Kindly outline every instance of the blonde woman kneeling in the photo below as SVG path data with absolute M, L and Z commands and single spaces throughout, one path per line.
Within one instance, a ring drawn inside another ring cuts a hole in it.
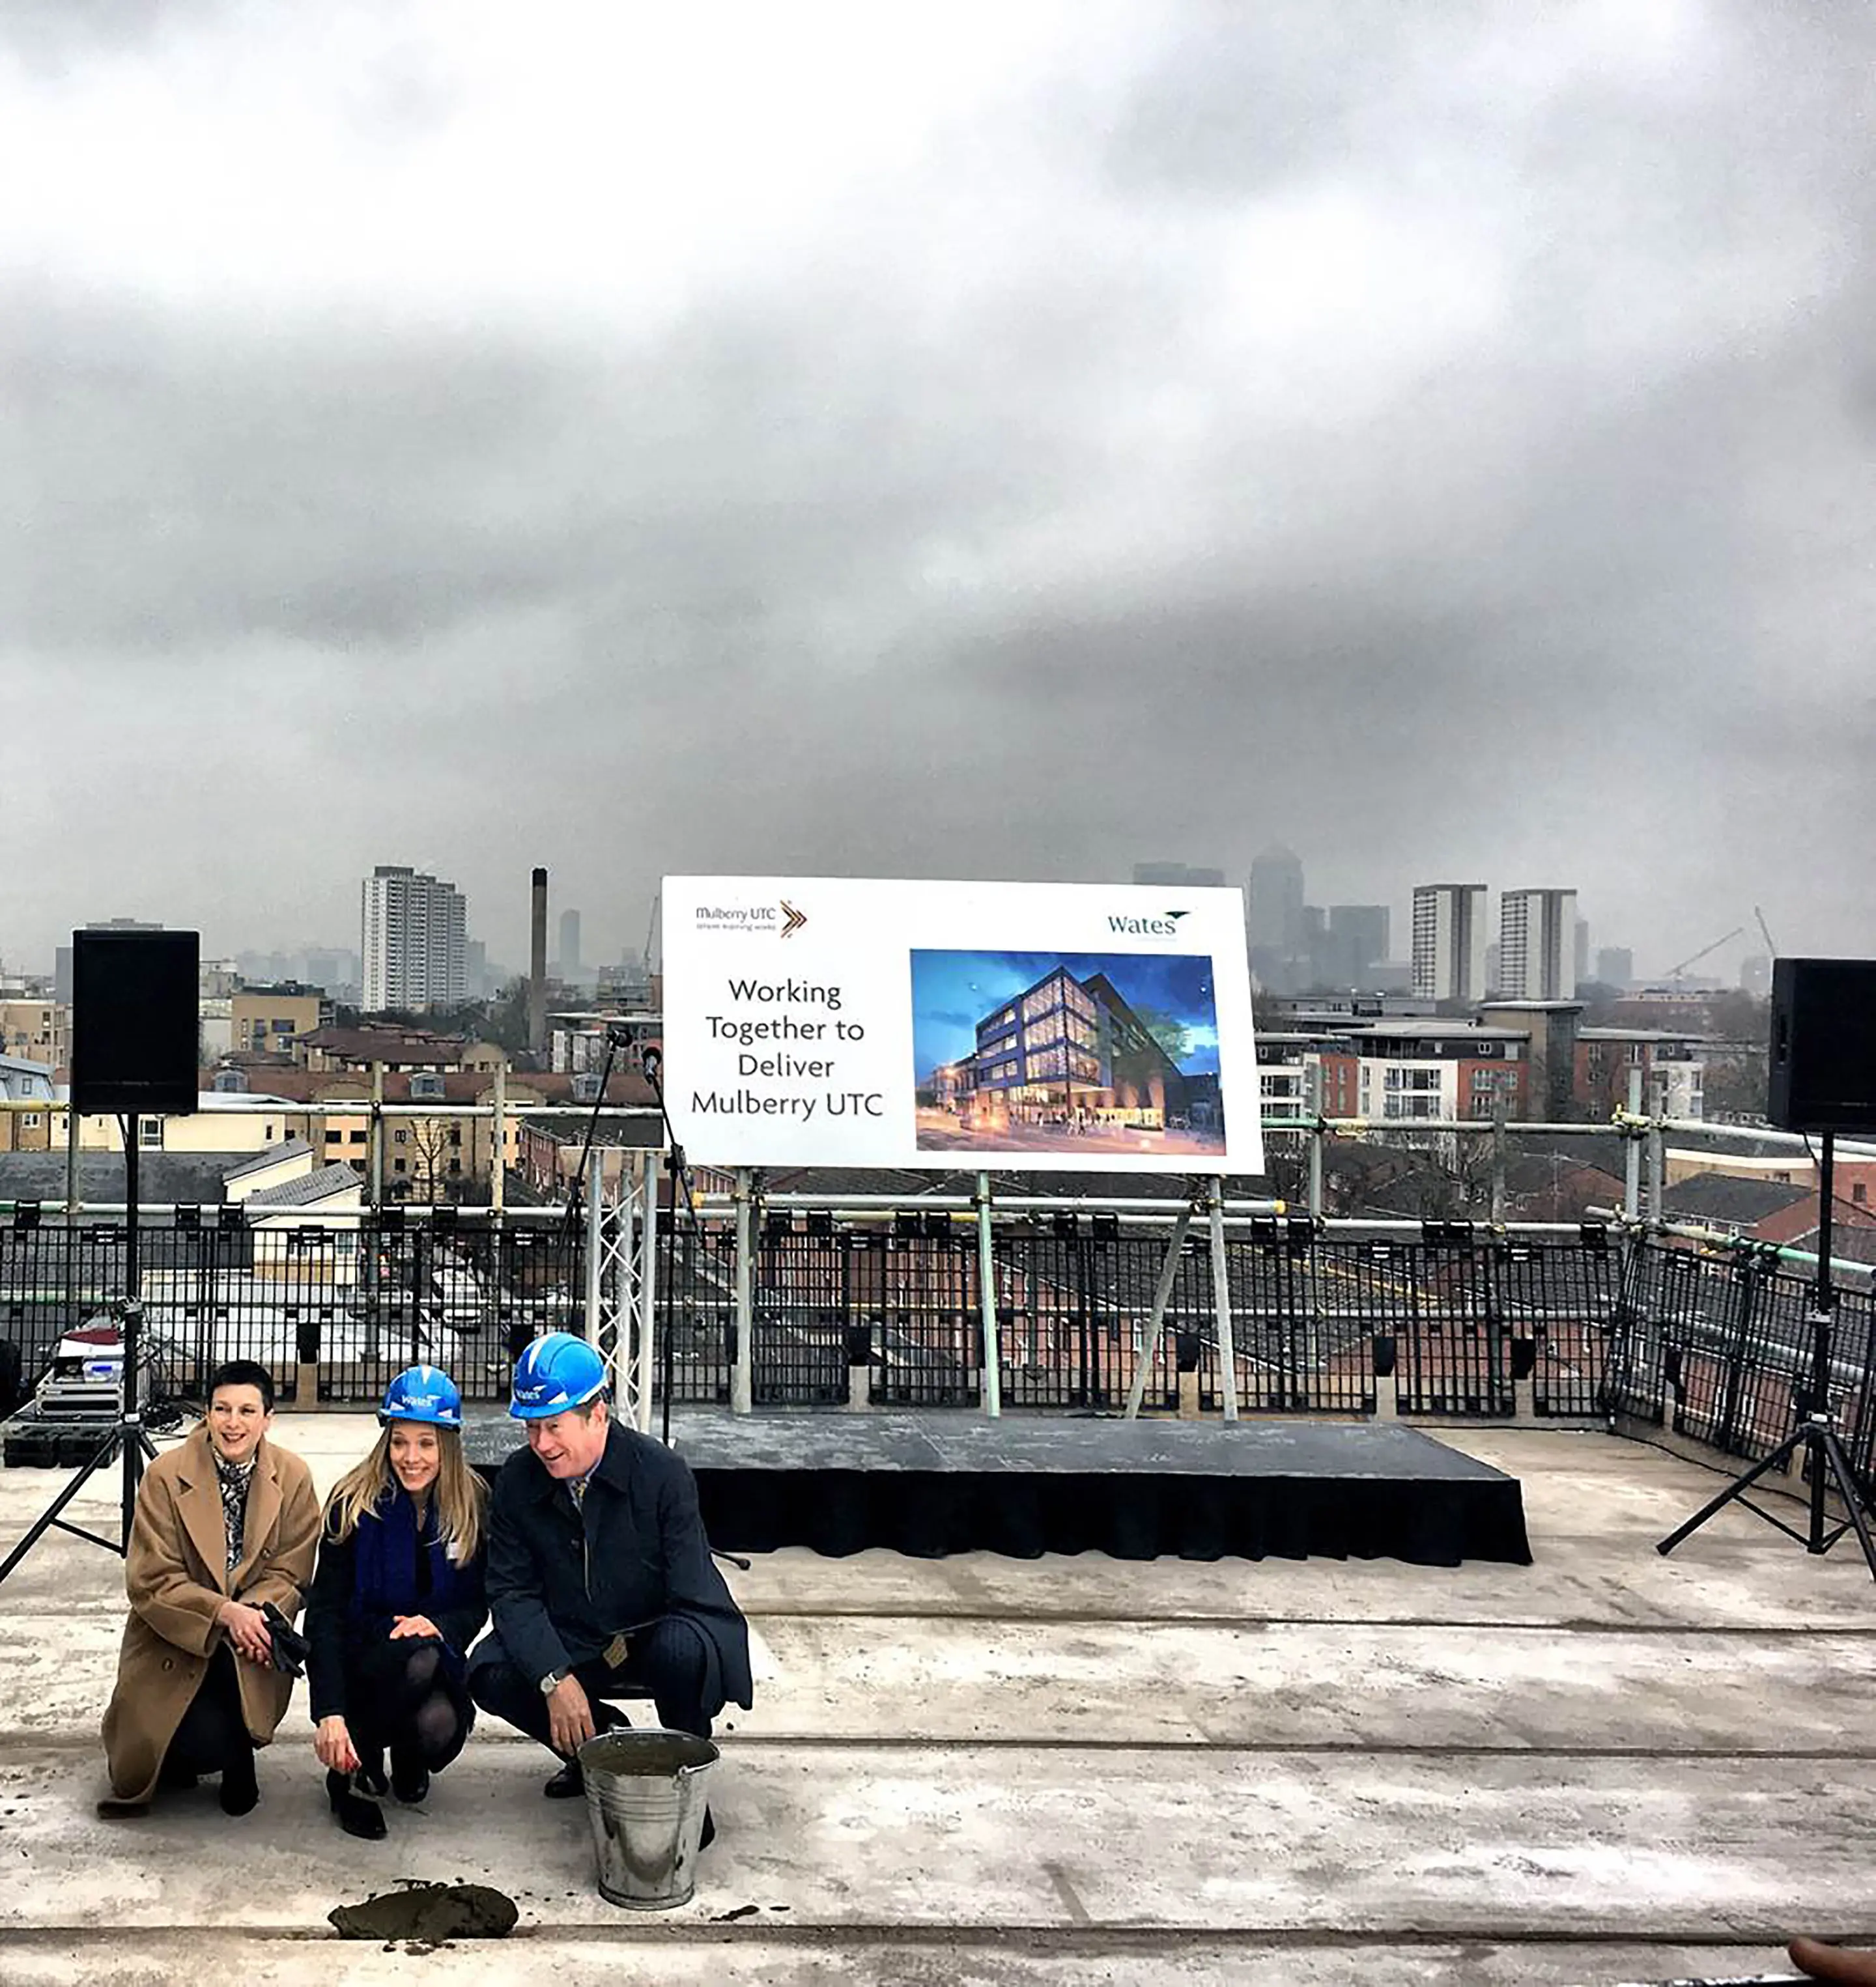
M 407 1804 L 424 1799 L 431 1779 L 462 1750 L 474 1715 L 464 1682 L 467 1649 L 485 1622 L 484 1486 L 461 1455 L 460 1393 L 440 1369 L 417 1365 L 391 1382 L 379 1415 L 384 1428 L 370 1455 L 339 1482 L 327 1503 L 315 1574 L 308 1598 L 309 1678 L 316 1754 L 327 1769 L 327 1795 L 342 1829 L 365 1840 L 384 1837 L 386 1823 L 373 1796 L 389 1791 Z

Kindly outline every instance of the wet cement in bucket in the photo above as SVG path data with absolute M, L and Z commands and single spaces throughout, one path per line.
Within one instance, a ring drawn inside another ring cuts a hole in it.
M 687 1903 L 693 1894 L 695 1869 L 705 1810 L 704 1782 L 720 1755 L 714 1742 L 687 1733 L 654 1729 L 609 1732 L 589 1741 L 580 1749 L 601 1894 L 609 1902 L 629 1909 L 663 1910 Z

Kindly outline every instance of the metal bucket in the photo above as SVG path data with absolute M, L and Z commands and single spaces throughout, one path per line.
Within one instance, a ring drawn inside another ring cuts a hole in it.
M 656 1728 L 609 1731 L 587 1741 L 579 1751 L 597 1860 L 599 1888 L 608 1901 L 627 1908 L 651 1910 L 682 1906 L 693 1895 L 696 1864 L 707 1802 L 706 1783 L 720 1751 L 712 1742 L 679 1732 Z

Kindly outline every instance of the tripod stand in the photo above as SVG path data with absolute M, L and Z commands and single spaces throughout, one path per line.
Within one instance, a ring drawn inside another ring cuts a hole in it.
M 1811 1361 L 1809 1385 L 1797 1391 L 1795 1404 L 1799 1425 L 1770 1454 L 1748 1470 L 1657 1546 L 1664 1556 L 1734 1500 L 1817 1555 L 1827 1552 L 1847 1531 L 1854 1529 L 1873 1579 L 1876 1579 L 1876 1540 L 1872 1538 L 1867 1500 L 1844 1450 L 1831 1415 L 1830 1395 L 1831 1326 L 1834 1302 L 1830 1272 L 1831 1220 L 1834 1189 L 1834 1134 L 1821 1132 L 1817 1271 L 1810 1314 Z M 1758 1481 L 1801 1449 L 1808 1469 L 1808 1525 L 1803 1533 L 1752 1500 L 1748 1493 Z M 1834 1523 L 1826 1506 L 1828 1493 L 1834 1486 L 1848 1515 Z
M 138 1131 L 134 1115 L 124 1122 L 127 1201 L 126 1292 L 112 1308 L 120 1319 L 122 1337 L 122 1378 L 119 1416 L 96 1449 L 0 1565 L 0 1583 L 3 1583 L 49 1529 L 57 1529 L 123 1557 L 127 1554 L 144 1463 L 155 1458 L 140 1410 L 139 1377 L 142 1317 L 138 1219 Z M 122 1466 L 119 1533 L 115 1539 L 103 1537 L 67 1520 L 62 1514 L 91 1477 L 118 1459 Z

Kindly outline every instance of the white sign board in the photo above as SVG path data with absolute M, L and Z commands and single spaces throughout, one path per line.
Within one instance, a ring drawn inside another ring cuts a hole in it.
M 677 1136 L 694 1159 L 714 1165 L 1155 1172 L 1202 1175 L 1263 1169 L 1259 1096 L 1241 896 L 1233 889 L 764 878 L 672 877 L 663 881 L 663 1063 L 666 1102 Z

